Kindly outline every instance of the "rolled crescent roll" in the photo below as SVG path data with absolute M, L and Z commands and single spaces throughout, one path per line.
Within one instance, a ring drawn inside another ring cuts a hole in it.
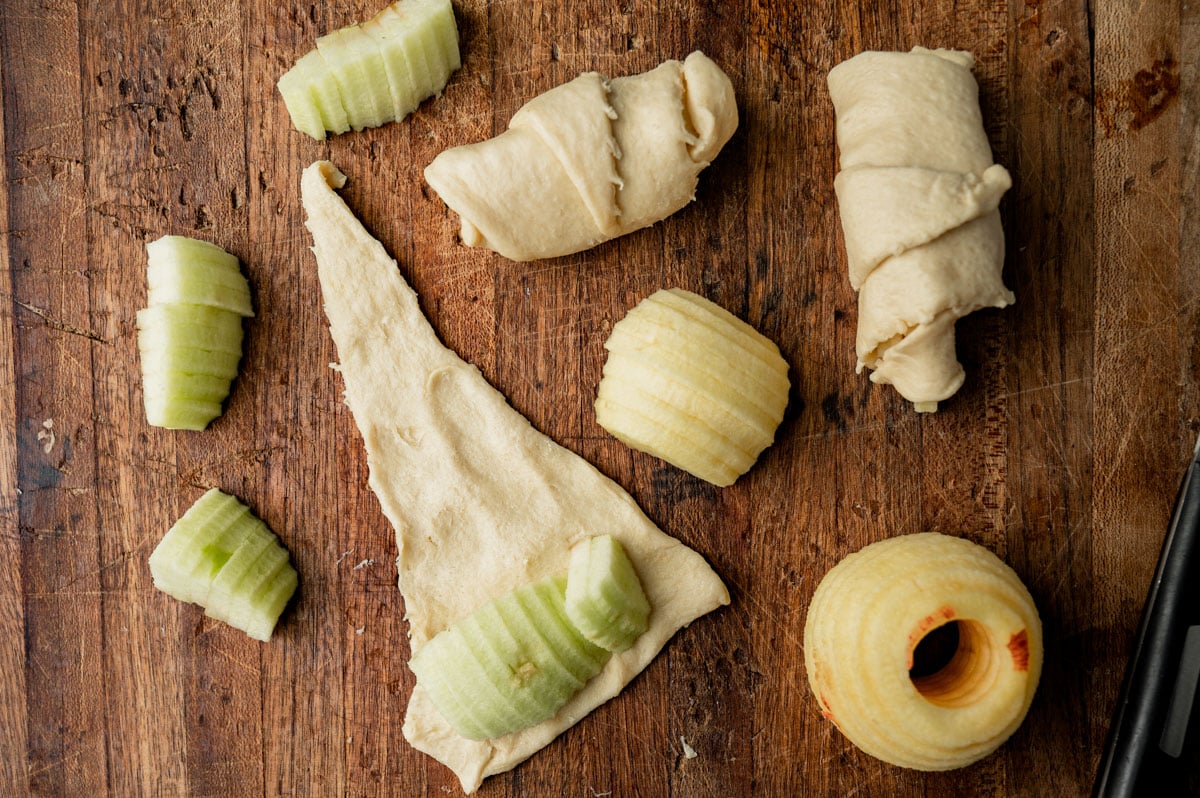
M 461 238 L 466 245 L 487 247 L 517 262 L 575 253 L 659 221 L 693 200 L 699 175 L 731 137 L 739 122 L 731 81 L 713 61 L 696 50 L 682 62 L 671 60 L 644 74 L 610 80 L 591 71 L 530 100 L 512 116 L 507 132 L 488 140 L 445 150 L 424 171 L 426 181 L 461 219 Z
M 910 53 L 864 52 L 834 67 L 827 77 L 834 108 L 841 169 L 835 182 L 852 286 L 860 293 L 856 348 L 858 372 L 870 367 L 873 382 L 891 384 L 920 411 L 931 412 L 960 388 L 966 376 L 955 354 L 954 324 L 959 318 L 983 307 L 1004 307 L 1016 299 L 1001 280 L 1005 244 L 997 205 L 1012 181 L 1004 167 L 994 163 L 982 122 L 970 52 L 916 48 Z

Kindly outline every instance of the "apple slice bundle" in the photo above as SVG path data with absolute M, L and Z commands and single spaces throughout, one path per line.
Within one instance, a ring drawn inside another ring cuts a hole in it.
M 572 551 L 568 577 L 548 577 L 522 586 L 486 604 L 428 641 L 414 655 L 409 666 L 440 712 L 463 737 L 476 740 L 501 737 L 550 719 L 600 670 L 613 652 L 627 650 L 647 628 L 650 608 L 633 566 L 618 541 L 609 534 L 583 540 Z
M 789 389 L 788 366 L 775 344 L 744 322 L 711 301 L 682 289 L 661 290 L 642 301 L 614 326 L 605 347 L 609 352 L 595 402 L 597 422 L 621 441 L 664 460 L 718 486 L 729 486 L 752 466 L 761 452 L 772 442 L 787 405 Z
M 361 24 L 340 29 L 316 40 L 316 47 L 301 58 L 277 83 L 295 128 L 317 140 L 325 140 L 327 131 L 337 133 L 377 126 L 406 117 L 426 98 L 441 92 L 452 73 L 461 66 L 457 29 L 450 0 L 399 0 Z
M 166 236 L 147 244 L 148 307 L 137 312 L 138 340 L 142 368 L 144 405 L 149 425 L 175 429 L 201 430 L 222 413 L 222 403 L 228 395 L 242 355 L 242 318 L 253 316 L 249 285 L 240 270 L 238 259 L 211 243 L 180 236 Z
M 269 640 L 279 617 L 298 584 L 297 573 L 290 563 L 288 551 L 281 546 L 276 535 L 239 500 L 216 489 L 210 489 L 171 528 L 148 559 L 156 588 L 178 599 L 202 605 L 206 614 L 243 631 L 252 638 L 263 641 Z

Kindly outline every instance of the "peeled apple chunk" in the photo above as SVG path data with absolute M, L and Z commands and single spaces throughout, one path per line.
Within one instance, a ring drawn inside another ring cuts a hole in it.
M 525 261 L 571 254 L 658 222 L 693 201 L 699 174 L 716 156 L 738 127 L 738 114 L 731 81 L 712 60 L 696 50 L 683 61 L 669 60 L 647 73 L 611 79 L 591 71 L 530 100 L 512 116 L 507 131 L 491 139 L 445 150 L 424 171 L 426 181 L 460 218 L 463 244 L 489 248 L 512 260 Z
M 242 319 L 253 315 L 249 284 L 241 273 L 238 259 L 212 243 L 181 236 L 165 236 L 147 244 L 148 307 L 137 312 L 138 340 L 143 379 L 144 403 L 148 424 L 173 429 L 202 430 L 221 413 L 222 403 L 228 395 L 242 355 Z
M 819 583 L 809 608 L 804 631 L 805 664 L 810 684 L 825 717 L 833 722 L 853 744 L 872 756 L 902 767 L 928 771 L 961 768 L 990 754 L 1014 733 L 1029 709 L 1040 677 L 1043 658 L 1041 622 L 1031 596 L 1015 573 L 989 550 L 968 541 L 932 532 L 898 537 L 872 544 L 840 561 Z M 922 643 L 940 637 L 958 642 L 930 667 L 921 662 Z
M 728 486 L 751 467 L 761 452 L 772 442 L 787 405 L 789 389 L 788 367 L 775 344 L 744 322 L 711 301 L 681 288 L 661 290 L 643 300 L 615 325 L 605 346 L 609 353 L 598 388 L 595 406 L 597 423 L 627 445 L 653 455 L 717 486 Z
M 400 120 L 417 108 L 421 101 L 440 92 L 461 64 L 457 28 L 450 0 L 398 0 L 364 23 L 340 29 L 316 40 L 316 48 L 300 58 L 294 67 L 280 77 L 277 85 L 296 129 L 319 141 L 325 139 L 328 130 L 339 134 L 351 128 L 358 130 Z
M 835 182 L 852 287 L 860 293 L 856 348 L 858 373 L 869 367 L 873 383 L 890 384 L 920 412 L 932 412 L 963 385 L 965 374 L 955 352 L 955 321 L 981 308 L 1007 306 L 1016 300 L 1002 282 L 1005 245 L 998 204 L 1012 182 L 1004 167 L 994 163 L 982 120 L 970 52 L 916 48 L 911 52 L 864 52 L 832 68 L 827 79 L 837 119 L 836 130 L 841 169 Z
M 588 640 L 606 650 L 616 652 L 628 649 L 646 629 L 650 608 L 633 565 L 620 543 L 610 534 L 585 539 L 572 550 L 566 588 L 565 611 L 571 622 Z
M 301 188 L 330 331 L 337 348 L 346 402 L 363 437 L 370 472 L 369 483 L 396 532 L 399 578 L 413 652 L 475 610 L 523 585 L 568 574 L 572 547 L 585 537 L 614 533 L 634 564 L 652 611 L 646 631 L 627 650 L 615 654 L 552 717 L 501 737 L 477 740 L 461 734 L 437 708 L 428 690 L 418 681 L 405 713 L 403 732 L 408 742 L 452 768 L 467 793 L 475 790 L 486 776 L 510 770 L 623 689 L 682 626 L 730 601 L 727 588 L 699 554 L 656 528 L 625 491 L 582 459 L 534 429 L 476 369 L 441 344 L 396 264 L 335 192 L 347 179 L 333 164 L 322 160 L 305 169 Z M 471 707 L 470 695 L 458 701 Z
M 298 576 L 277 536 L 238 499 L 212 488 L 200 498 L 171 528 L 150 556 L 149 565 L 156 588 L 177 599 L 201 605 L 207 615 L 229 624 L 258 640 L 269 641 L 280 615 L 298 585 Z

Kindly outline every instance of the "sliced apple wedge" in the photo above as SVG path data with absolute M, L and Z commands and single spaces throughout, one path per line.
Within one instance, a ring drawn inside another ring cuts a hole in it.
M 644 300 L 615 325 L 605 346 L 609 353 L 595 400 L 597 423 L 628 445 L 663 459 L 719 487 L 731 484 L 752 466 L 761 452 L 771 444 L 786 407 L 789 393 L 788 366 L 775 345 L 748 324 L 703 297 L 680 289 L 660 290 Z
M 211 243 L 180 236 L 165 236 L 147 244 L 148 307 L 137 312 L 138 342 L 142 369 L 144 403 L 148 424 L 167 428 L 201 430 L 218 417 L 241 359 L 243 334 L 242 319 L 253 315 L 250 290 L 237 258 Z
M 242 630 L 255 639 L 268 641 L 284 607 L 298 585 L 298 577 L 276 535 L 238 499 L 211 488 L 172 527 L 150 556 L 149 565 L 156 588 L 175 598 L 203 606 L 207 614 Z
M 648 627 L 648 618 L 651 609 L 633 565 L 621 544 L 611 534 L 587 538 L 572 549 L 566 589 L 565 610 L 570 621 L 589 641 L 612 653 L 627 650 Z
M 278 81 L 278 88 L 296 129 L 318 140 L 324 140 L 327 130 L 339 134 L 351 128 L 358 130 L 405 118 L 426 98 L 441 93 L 453 71 L 461 66 L 457 28 L 450 0 L 399 0 L 359 25 L 342 28 L 316 40 L 316 48 L 300 58 Z

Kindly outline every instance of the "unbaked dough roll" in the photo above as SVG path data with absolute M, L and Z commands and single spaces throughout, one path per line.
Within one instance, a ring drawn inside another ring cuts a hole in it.
M 918 770 L 944 770 L 965 766 L 991 753 L 1015 732 L 1029 710 L 1040 676 L 1043 655 L 1041 622 L 1032 599 L 1017 575 L 989 550 L 968 541 L 934 533 L 901 536 L 873 544 L 841 560 L 819 583 L 807 613 L 803 645 L 809 682 L 823 713 L 861 750 L 886 762 Z M 941 658 L 922 671 L 920 647 L 927 637 L 952 632 Z
M 453 148 L 440 153 L 424 172 L 426 181 L 461 219 L 461 238 L 466 245 L 487 247 L 515 261 L 554 257 L 579 251 L 659 221 L 693 200 L 699 175 L 731 137 L 739 122 L 731 81 L 713 61 L 696 50 L 682 62 L 670 60 L 647 73 L 610 80 L 592 71 L 530 100 L 514 114 L 505 133 L 485 141 Z
M 910 53 L 865 52 L 833 68 L 827 79 L 836 114 L 841 170 L 835 182 L 852 286 L 859 292 L 859 323 L 856 343 L 857 371 L 870 367 L 873 382 L 891 384 L 920 411 L 932 411 L 962 385 L 965 375 L 955 355 L 954 324 L 961 317 L 982 307 L 1004 307 L 1016 299 L 1001 280 L 1005 244 L 997 206 L 1012 180 L 1003 166 L 994 164 L 982 122 L 971 53 L 917 48 Z

